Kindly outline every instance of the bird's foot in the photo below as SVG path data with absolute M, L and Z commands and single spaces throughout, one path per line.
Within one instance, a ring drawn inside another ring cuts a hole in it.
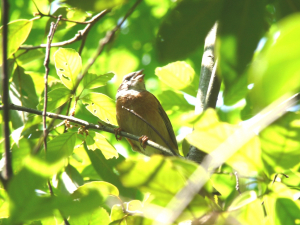
M 146 147 L 146 143 L 148 139 L 149 141 L 149 137 L 145 136 L 147 135 L 142 135 L 139 139 L 139 141 L 141 145 L 141 146 L 144 150 Z
M 118 140 L 118 141 L 122 139 L 122 136 L 120 136 L 120 133 L 122 129 L 119 127 L 120 128 L 116 128 L 114 129 L 116 140 Z

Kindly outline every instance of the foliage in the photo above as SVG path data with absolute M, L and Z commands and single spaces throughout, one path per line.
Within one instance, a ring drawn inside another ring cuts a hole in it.
M 298 92 L 300 88 L 300 13 L 299 1 L 290 0 L 288 5 L 282 0 L 265 1 L 257 0 L 182 0 L 175 2 L 167 0 L 142 0 L 109 41 L 104 43 L 116 26 L 129 11 L 134 2 L 121 0 L 107 1 L 29 1 L 10 1 L 8 32 L 9 99 L 11 103 L 33 109 L 43 110 L 44 104 L 45 47 L 29 48 L 46 43 L 51 22 L 57 22 L 55 16 L 61 15 L 70 21 L 61 20 L 54 35 L 53 44 L 69 40 L 88 25 L 82 21 L 88 21 L 102 10 L 109 9 L 108 13 L 90 25 L 87 36 L 70 44 L 51 48 L 50 57 L 47 99 L 47 111 L 70 115 L 92 123 L 113 127 L 117 125 L 115 113 L 115 94 L 123 76 L 127 73 L 145 68 L 147 89 L 157 96 L 172 121 L 182 155 L 187 154 L 189 143 L 205 152 L 213 154 L 221 146 L 221 152 L 212 162 L 225 161 L 217 171 L 208 171 L 191 161 L 176 157 L 153 156 L 149 158 L 133 152 L 126 141 L 117 142 L 113 134 L 87 129 L 72 123 L 63 123 L 57 119 L 49 130 L 46 153 L 40 145 L 43 133 L 42 118 L 32 113 L 10 110 L 10 118 L 12 165 L 14 174 L 7 187 L 0 186 L 0 224 L 63 224 L 67 219 L 70 224 L 157 224 L 167 218 L 168 210 L 183 204 L 191 190 L 182 192 L 191 185 L 206 181 L 204 187 L 192 197 L 180 211 L 175 214 L 173 225 L 189 219 L 199 224 L 299 224 L 300 214 L 299 192 L 300 178 L 300 114 L 295 106 L 262 131 L 254 133 L 250 130 L 241 130 L 261 117 L 260 111 L 266 107 L 272 112 L 273 103 L 278 104 Z M 217 72 L 222 80 L 222 86 L 216 110 L 210 109 L 199 115 L 194 115 L 200 68 L 205 36 L 217 20 L 218 24 L 215 52 L 218 63 Z M 4 136 L 1 122 L 0 151 L 4 153 Z M 235 146 L 238 150 L 232 155 L 224 156 L 233 149 L 229 146 Z M 96 50 L 99 46 L 104 48 L 96 58 Z M 228 143 L 233 134 L 240 138 Z M 245 138 L 247 132 L 252 135 L 250 139 Z M 54 120 L 47 118 L 47 125 Z M 87 65 L 92 65 L 86 74 Z M 0 162 L 3 168 L 4 156 Z M 53 195 L 49 190 L 50 183 Z M 2 63 L 2 50 L 0 57 Z

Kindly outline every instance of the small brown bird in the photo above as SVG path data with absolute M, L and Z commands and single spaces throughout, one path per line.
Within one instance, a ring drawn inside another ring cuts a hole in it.
M 152 94 L 146 90 L 145 86 L 143 70 L 142 70 L 128 74 L 125 76 L 117 92 L 116 113 L 117 121 L 121 130 L 141 137 L 142 141 L 143 142 L 149 139 L 169 149 L 169 148 L 159 135 L 147 124 L 136 116 L 129 112 L 125 108 L 132 110 L 139 115 L 155 128 L 168 143 L 178 155 L 178 147 L 175 135 L 170 121 L 166 113 L 157 98 Z M 162 152 L 152 147 L 148 146 L 143 147 L 141 143 L 128 139 L 127 139 L 133 150 L 149 156 L 153 154 L 163 154 Z

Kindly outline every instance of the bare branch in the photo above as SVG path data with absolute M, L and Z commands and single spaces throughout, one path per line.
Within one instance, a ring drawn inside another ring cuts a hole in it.
M 3 127 L 4 137 L 5 159 L 5 167 L 1 177 L 2 181 L 4 181 L 4 185 L 6 188 L 6 184 L 12 176 L 13 174 L 12 166 L 12 162 L 10 150 L 10 137 L 9 120 L 10 122 L 9 113 L 9 78 L 7 60 L 7 51 L 8 41 L 7 37 L 8 33 L 8 19 L 9 7 L 8 0 L 2 0 L 2 4 L 1 6 L 2 10 L 1 15 L 2 13 L 2 21 L 3 25 L 2 30 L 2 66 L 2 86 L 3 94 L 2 92 L 3 112 L 3 120 L 4 124 Z
M 47 136 L 46 117 L 47 108 L 48 92 L 48 75 L 50 70 L 49 66 L 50 58 L 50 50 L 51 42 L 52 42 L 55 31 L 62 16 L 59 16 L 55 24 L 52 21 L 47 39 L 47 44 L 45 57 L 44 64 L 45 70 L 44 83 L 45 87 L 44 92 L 44 99 L 43 118 L 43 124 L 44 142 L 44 150 L 47 151 Z M 48 188 L 51 190 L 52 190 L 52 188 Z
M 44 106 L 42 115 L 43 117 L 43 130 L 44 138 L 43 136 L 44 148 L 45 152 L 47 152 L 47 137 L 48 133 L 46 125 L 46 114 L 47 110 L 48 94 L 48 75 L 50 70 L 49 65 L 50 59 L 50 55 L 51 43 L 53 39 L 55 31 L 62 16 L 60 15 L 57 19 L 56 23 L 54 24 L 52 21 L 47 39 L 47 44 L 45 57 L 44 64 L 45 70 L 44 83 L 45 87 L 44 92 Z M 49 179 L 47 182 L 47 183 L 50 194 L 53 195 L 53 190 Z
M 234 173 L 236 180 L 236 189 L 239 193 L 240 195 L 241 193 L 239 183 L 238 173 L 236 172 Z
M 55 43 L 51 44 L 51 47 L 59 47 L 68 45 L 80 40 L 87 35 L 92 26 L 100 19 L 109 12 L 109 10 L 105 10 L 96 15 L 90 20 L 86 22 L 87 24 L 87 26 L 82 30 L 78 31 L 78 33 L 72 38 L 66 41 Z M 46 48 L 47 46 L 47 44 L 40 44 L 42 45 L 34 46 L 22 46 L 18 49 L 26 49 L 28 50 L 42 48 Z
M 76 118 L 72 116 L 67 116 L 59 114 L 54 113 L 46 112 L 46 116 L 50 118 L 63 120 L 67 120 L 79 125 L 85 126 L 86 129 L 91 129 L 103 131 L 115 134 L 115 128 L 114 126 L 110 127 L 102 125 L 96 125 L 80 119 Z M 9 108 L 10 110 L 14 110 L 26 112 L 42 116 L 44 112 L 37 110 L 33 109 L 15 105 L 10 103 Z M 146 143 L 147 145 L 159 150 L 165 154 L 166 155 L 170 155 L 171 157 L 170 151 L 169 149 L 162 146 L 150 140 L 149 139 Z M 133 140 L 138 141 L 140 137 L 123 131 L 122 130 L 119 134 L 120 136 L 128 138 Z M 4 106 L 0 104 L 0 110 L 3 110 Z

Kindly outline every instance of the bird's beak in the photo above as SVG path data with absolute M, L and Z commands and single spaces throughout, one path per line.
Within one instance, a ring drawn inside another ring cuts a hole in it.
M 136 74 L 132 77 L 135 79 L 139 79 L 138 80 L 142 79 L 143 80 L 145 75 L 143 73 L 144 70 L 141 70 L 134 73 Z

